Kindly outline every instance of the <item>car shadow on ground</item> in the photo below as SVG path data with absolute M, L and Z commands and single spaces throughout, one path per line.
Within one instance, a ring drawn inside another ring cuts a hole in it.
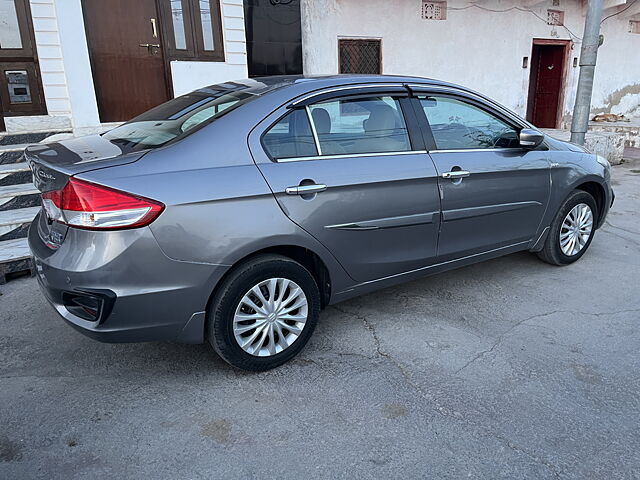
M 344 323 L 343 312 L 356 312 L 366 304 L 369 308 L 391 304 L 400 308 L 407 308 L 415 311 L 426 305 L 441 305 L 443 297 L 465 299 L 478 289 L 478 285 L 496 282 L 510 282 L 504 275 L 508 271 L 510 276 L 522 276 L 556 270 L 557 268 L 542 263 L 530 252 L 521 252 L 391 287 L 326 308 L 322 311 L 318 328 L 307 346 L 293 363 L 313 362 L 315 354 L 326 349 L 320 337 L 338 329 L 338 324 Z M 101 344 L 93 349 L 99 349 L 105 365 L 109 365 L 109 370 L 123 368 L 132 365 L 146 375 L 182 375 L 210 373 L 214 372 L 218 375 L 236 377 L 254 374 L 236 369 L 230 366 L 219 357 L 208 343 L 197 345 L 190 345 L 171 342 L 154 342 L 137 344 Z M 348 328 L 358 331 L 361 335 L 366 336 L 366 332 L 361 332 L 363 324 L 353 317 L 353 323 Z M 419 304 L 413 303 L 412 297 L 420 297 Z

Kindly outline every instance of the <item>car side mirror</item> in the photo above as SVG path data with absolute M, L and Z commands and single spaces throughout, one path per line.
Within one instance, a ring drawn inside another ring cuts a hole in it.
M 538 131 L 533 129 L 529 129 L 525 128 L 520 131 L 519 136 L 519 143 L 521 147 L 529 149 L 533 149 L 542 143 L 545 135 Z

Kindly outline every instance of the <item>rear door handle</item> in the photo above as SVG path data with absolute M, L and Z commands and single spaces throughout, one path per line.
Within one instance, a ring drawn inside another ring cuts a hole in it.
M 289 195 L 300 195 L 311 194 L 321 192 L 327 190 L 327 185 L 321 184 L 313 184 L 309 185 L 302 185 L 291 187 L 287 187 L 284 192 Z
M 453 171 L 442 173 L 442 178 L 449 179 L 454 179 L 466 177 L 470 176 L 470 171 L 457 170 Z

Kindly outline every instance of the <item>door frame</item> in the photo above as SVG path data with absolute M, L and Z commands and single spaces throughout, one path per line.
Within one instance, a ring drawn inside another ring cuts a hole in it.
M 558 39 L 550 39 L 534 38 L 532 41 L 530 57 L 531 61 L 529 63 L 530 67 L 527 100 L 526 119 L 529 120 L 533 112 L 536 82 L 532 78 L 536 72 L 533 67 L 534 65 L 534 46 L 563 46 L 563 52 L 561 82 L 558 100 L 557 110 L 554 128 L 559 128 L 562 120 L 564 102 L 566 95 L 567 78 L 569 69 L 568 67 L 573 45 L 572 40 Z
M 161 45 L 160 52 L 164 69 L 164 82 L 168 100 L 171 100 L 174 96 L 171 67 L 167 49 L 169 46 L 165 28 L 163 28 L 166 18 L 162 4 L 162 0 L 152 0 L 156 10 L 156 17 L 159 35 L 158 41 Z M 85 37 L 91 70 L 91 77 L 95 89 L 94 71 L 93 67 L 95 63 L 94 57 L 87 32 L 88 28 L 87 15 L 85 5 L 86 0 L 81 0 L 81 4 L 82 14 L 85 31 Z M 99 115 L 99 119 L 101 123 L 110 123 L 103 120 Z M 97 97 L 96 99 L 96 108 L 100 111 Z
M 447 252 L 440 248 L 446 243 L 447 229 L 461 220 L 468 223 L 469 219 L 497 214 L 504 215 L 522 208 L 535 207 L 534 202 L 539 204 L 542 209 L 540 216 L 542 222 L 549 200 L 548 190 L 545 202 L 534 200 L 515 201 L 511 199 L 505 202 L 466 206 L 457 205 L 453 207 L 448 203 L 452 192 L 463 183 L 469 183 L 473 186 L 477 178 L 481 181 L 488 174 L 493 175 L 510 176 L 510 173 L 519 171 L 518 167 L 509 169 L 496 167 L 479 171 L 461 163 L 462 168 L 470 172 L 469 178 L 447 179 L 443 174 L 456 167 L 446 161 L 452 155 L 457 156 L 464 155 L 463 159 L 473 164 L 479 156 L 490 154 L 511 159 L 517 157 L 521 159 L 531 152 L 543 152 L 540 148 L 531 149 L 521 146 L 477 148 L 438 148 L 430 123 L 418 97 L 424 95 L 450 98 L 479 109 L 507 124 L 517 132 L 529 126 L 511 112 L 500 110 L 501 105 L 495 104 L 489 99 L 479 97 L 472 92 L 460 91 L 455 88 L 429 85 L 424 86 L 409 84 L 411 91 L 411 100 L 415 115 L 423 132 L 428 154 L 438 174 L 438 181 L 441 209 L 437 256 L 438 262 L 434 267 L 486 255 L 490 256 L 496 252 L 509 252 L 521 250 L 538 236 L 541 226 L 539 222 L 531 238 L 512 239 L 474 249 Z M 548 172 L 548 159 L 539 159 L 544 166 L 542 171 Z M 548 177 L 543 183 L 546 188 L 549 184 Z
M 0 65 L 14 64 L 11 69 L 26 70 L 29 78 L 32 102 L 19 105 L 9 103 L 6 79 L 4 75 L 4 70 L 0 70 L 0 86 L 2 90 L 0 104 L 0 131 L 5 131 L 5 124 L 4 119 L 8 117 L 19 116 L 46 115 L 47 111 L 41 75 L 29 0 L 17 0 L 15 4 L 17 19 L 23 48 L 16 49 L 0 48 Z

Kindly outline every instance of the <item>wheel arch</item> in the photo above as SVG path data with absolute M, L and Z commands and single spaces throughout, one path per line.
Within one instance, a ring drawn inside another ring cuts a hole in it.
M 574 189 L 584 191 L 590 194 L 594 199 L 596 203 L 598 210 L 598 215 L 596 225 L 599 227 L 605 211 L 605 207 L 606 197 L 605 189 L 603 185 L 597 181 L 592 179 L 590 180 L 583 181 L 578 184 L 574 186 Z
M 331 275 L 325 261 L 317 253 L 310 249 L 299 245 L 289 244 L 281 244 L 265 247 L 254 251 L 245 255 L 233 262 L 232 266 L 219 280 L 210 295 L 207 305 L 207 313 L 218 290 L 228 276 L 238 268 L 238 266 L 257 256 L 265 254 L 275 254 L 284 256 L 293 260 L 301 264 L 310 272 L 319 288 L 322 308 L 328 305 L 331 297 L 332 289 Z

